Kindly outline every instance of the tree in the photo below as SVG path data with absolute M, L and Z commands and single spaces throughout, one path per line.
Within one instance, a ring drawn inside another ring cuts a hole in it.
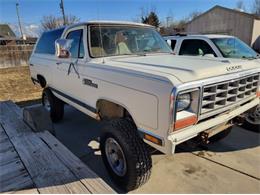
M 182 20 L 186 20 L 187 22 L 192 20 L 202 14 L 202 12 L 198 11 L 194 11 L 192 12 L 188 15 L 189 16 Z
M 142 22 L 142 23 L 151 25 L 157 27 L 159 27 L 160 24 L 159 19 L 157 15 L 154 11 L 152 11 L 148 14 L 150 15 L 142 16 L 141 20 Z
M 254 0 L 252 9 L 252 13 L 257 15 L 260 16 L 260 0 Z
M 52 15 L 48 15 L 50 16 L 43 16 L 43 19 L 41 21 L 41 25 L 43 30 L 49 30 L 61 27 L 62 26 L 64 26 L 64 22 L 62 17 L 56 17 Z M 67 15 L 69 16 L 65 16 L 65 24 L 68 25 L 76 23 L 80 21 L 80 19 L 75 16 L 71 15 Z

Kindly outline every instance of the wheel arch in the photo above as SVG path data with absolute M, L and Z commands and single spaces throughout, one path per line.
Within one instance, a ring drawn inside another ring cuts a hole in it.
M 132 120 L 137 127 L 137 122 L 134 117 L 133 114 L 127 106 L 128 105 L 123 104 L 123 103 L 113 99 L 107 98 L 99 98 L 96 102 L 96 106 L 97 112 L 99 115 L 104 113 L 99 113 L 102 112 L 101 106 L 107 106 L 109 103 L 113 108 L 120 107 L 118 108 L 119 110 L 121 109 L 120 113 L 116 111 L 115 115 L 108 116 L 108 118 L 114 118 L 118 117 L 120 118 L 127 117 L 131 117 Z M 100 117 L 102 118 L 102 114 Z M 110 107 L 109 105 L 107 108 L 107 110 L 109 106 Z
M 41 87 L 44 88 L 47 86 L 47 82 L 44 76 L 40 74 L 37 74 L 37 79 Z

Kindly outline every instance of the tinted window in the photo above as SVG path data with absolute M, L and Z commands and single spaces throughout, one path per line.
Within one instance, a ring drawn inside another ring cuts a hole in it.
M 212 55 L 216 56 L 215 52 L 213 50 L 209 45 L 208 43 L 203 40 L 184 40 L 182 43 L 179 55 L 186 55 L 199 56 L 203 56 L 207 54 L 214 54 Z
M 173 51 L 174 49 L 176 44 L 176 40 L 171 40 L 171 47 Z
M 36 47 L 35 52 L 35 53 L 50 54 L 55 54 L 55 41 L 60 38 L 63 32 L 64 28 L 62 28 L 60 29 L 54 30 L 46 32 L 44 32 L 40 38 L 40 39 Z
M 71 54 L 71 57 L 74 58 L 83 58 L 84 56 L 84 49 L 82 37 L 83 30 L 74 30 L 76 31 L 72 31 L 67 35 L 66 39 L 71 39 L 73 40 L 72 45 L 70 50 Z

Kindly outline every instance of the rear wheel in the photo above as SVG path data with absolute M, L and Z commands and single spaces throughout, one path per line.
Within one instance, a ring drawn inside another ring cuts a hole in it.
M 260 132 L 260 104 L 254 111 L 247 114 L 245 118 L 245 122 L 243 123 L 242 127 L 249 130 L 257 132 Z
M 213 136 L 208 139 L 210 143 L 214 143 L 219 141 L 223 139 L 229 135 L 231 133 L 232 127 L 230 127 Z
M 115 119 L 108 122 L 104 129 L 105 130 L 102 135 L 100 140 L 100 144 L 102 156 L 103 161 L 106 167 L 114 182 L 122 189 L 126 191 L 134 190 L 143 184 L 149 179 L 151 171 L 152 165 L 152 161 L 146 145 L 143 141 L 139 136 L 137 132 L 136 127 L 130 120 L 122 119 Z
M 50 89 L 48 88 L 44 88 L 42 95 L 42 104 L 47 111 L 49 111 L 51 120 L 54 122 L 58 122 L 59 121 L 63 118 L 64 112 L 64 104 L 61 100 L 54 96 Z

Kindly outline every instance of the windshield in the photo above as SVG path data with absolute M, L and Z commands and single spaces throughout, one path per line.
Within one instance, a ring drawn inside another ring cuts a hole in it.
M 233 38 L 217 38 L 211 39 L 215 44 L 221 52 L 224 57 L 229 58 L 246 58 L 248 59 L 253 58 L 257 58 L 257 53 L 247 45 L 239 39 L 235 38 L 231 37 Z
M 112 26 L 104 25 L 96 25 L 94 26 L 90 26 L 89 34 L 90 46 L 90 53 L 92 57 L 102 57 L 120 55 L 144 55 L 150 53 L 170 53 L 172 52 L 168 45 L 162 38 L 156 30 L 152 28 L 132 26 L 120 26 L 116 25 Z

